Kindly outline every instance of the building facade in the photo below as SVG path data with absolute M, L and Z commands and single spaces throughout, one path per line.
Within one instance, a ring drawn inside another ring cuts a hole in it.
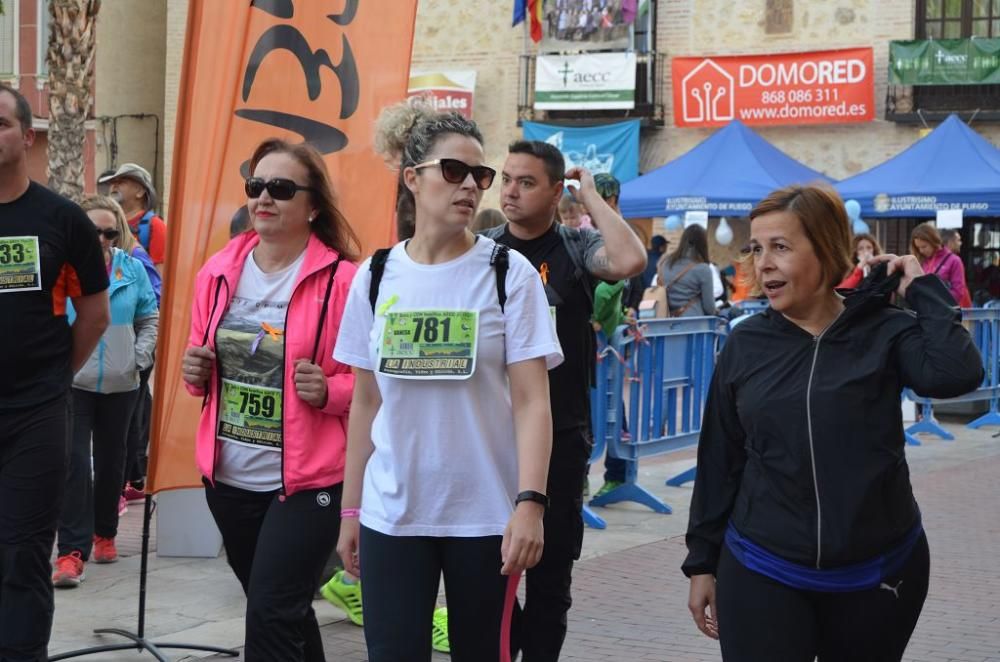
M 97 136 L 96 168 L 98 173 L 115 168 L 123 163 L 138 163 L 151 173 L 158 191 L 162 194 L 165 148 L 164 119 L 167 67 L 167 0 L 103 0 L 97 22 L 97 42 L 95 68 L 95 125 Z
M 487 161 L 494 166 L 502 165 L 508 142 L 521 137 L 524 120 L 591 125 L 638 117 L 642 121 L 639 172 L 649 171 L 681 155 L 712 134 L 715 128 L 677 127 L 670 67 L 671 58 L 737 55 L 769 55 L 850 48 L 873 49 L 874 114 L 871 122 L 754 126 L 754 130 L 790 156 L 838 180 L 874 166 L 906 149 L 954 109 L 993 144 L 1000 144 L 1000 86 L 948 86 L 931 90 L 898 88 L 888 84 L 889 41 L 929 37 L 1000 36 L 1000 0 L 710 0 L 648 0 L 651 22 L 628 43 L 638 53 L 636 107 L 628 111 L 541 111 L 534 108 L 534 70 L 538 48 L 529 38 L 527 24 L 511 27 L 513 1 L 455 3 L 451 0 L 419 0 L 412 59 L 414 70 L 470 70 L 476 73 L 473 116 L 484 131 Z M 165 145 L 171 145 L 188 0 L 166 0 Z M 736 237 L 728 250 L 716 244 L 712 247 L 720 262 L 727 262 L 746 236 L 747 225 L 731 221 Z M 639 224 L 645 234 L 664 231 L 660 219 Z M 484 195 L 483 207 L 498 206 L 498 185 Z M 897 247 L 913 223 L 895 223 Z M 170 150 L 164 156 L 165 184 L 169 185 Z M 546 12 L 557 5 L 559 0 L 546 0 Z
M 28 153 L 29 176 L 34 180 L 46 184 L 48 180 L 47 134 L 49 117 L 48 100 L 48 75 L 46 61 L 48 38 L 48 15 L 47 0 L 4 0 L 4 14 L 0 16 L 0 81 L 17 89 L 30 103 L 34 115 L 33 124 L 36 134 L 35 142 Z M 96 139 L 95 124 L 89 121 L 83 158 L 85 162 L 85 190 L 93 191 L 96 177 L 95 163 Z

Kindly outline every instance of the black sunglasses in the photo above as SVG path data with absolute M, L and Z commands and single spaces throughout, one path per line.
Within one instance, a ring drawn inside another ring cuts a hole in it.
M 265 188 L 272 199 L 284 201 L 292 199 L 299 190 L 306 190 L 315 192 L 315 188 L 299 185 L 292 180 L 283 178 L 274 178 L 266 181 L 261 178 L 255 177 L 250 177 L 245 180 L 245 191 L 248 198 L 253 199 L 259 198 Z
M 482 190 L 489 189 L 496 175 L 496 171 L 486 166 L 471 166 L 457 159 L 441 158 L 415 165 L 415 169 L 432 166 L 440 166 L 443 178 L 449 183 L 460 184 L 464 182 L 470 172 L 477 187 Z
M 95 228 L 98 234 L 102 236 L 109 241 L 113 241 L 119 237 L 119 231 L 115 229 L 105 229 Z

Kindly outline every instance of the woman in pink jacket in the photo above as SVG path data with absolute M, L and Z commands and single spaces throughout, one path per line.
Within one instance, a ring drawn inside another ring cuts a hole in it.
M 956 303 L 962 307 L 971 307 L 971 301 L 966 283 L 964 267 L 960 257 L 952 252 L 945 246 L 937 229 L 929 223 L 922 223 L 914 228 L 911 235 L 911 252 L 918 259 L 925 274 L 935 274 L 945 283 Z
M 251 175 L 245 185 L 252 228 L 232 239 L 198 274 L 189 343 L 182 366 L 188 391 L 205 399 L 196 444 L 197 464 L 204 477 L 208 505 L 222 534 L 228 561 L 247 595 L 245 660 L 324 660 L 322 642 L 311 603 L 324 564 L 337 542 L 345 453 L 347 416 L 354 382 L 350 367 L 334 361 L 332 354 L 349 288 L 355 273 L 356 237 L 337 208 L 325 165 L 316 149 L 273 139 L 260 144 L 250 160 Z

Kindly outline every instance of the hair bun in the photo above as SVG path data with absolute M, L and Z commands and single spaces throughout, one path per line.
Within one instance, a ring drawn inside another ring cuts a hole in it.
M 374 149 L 388 163 L 395 167 L 399 166 L 403 152 L 414 129 L 421 121 L 435 119 L 439 114 L 427 100 L 421 97 L 413 97 L 406 100 L 384 108 L 379 115 L 375 123 Z

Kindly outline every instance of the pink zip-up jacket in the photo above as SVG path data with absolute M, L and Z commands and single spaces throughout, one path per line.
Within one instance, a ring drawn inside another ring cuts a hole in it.
M 309 239 L 304 260 L 288 305 L 285 335 L 282 471 L 283 494 L 290 495 L 302 490 L 329 486 L 343 481 L 346 449 L 346 431 L 354 378 L 350 367 L 333 360 L 332 356 L 350 286 L 357 270 L 356 265 L 342 260 L 330 285 L 331 267 L 339 256 L 313 235 Z M 214 352 L 216 331 L 235 293 L 246 258 L 259 241 L 257 233 L 249 231 L 234 238 L 202 267 L 197 276 L 188 346 L 207 346 Z M 209 481 L 214 481 L 215 462 L 218 456 L 218 406 L 221 378 L 216 364 L 206 389 L 184 384 L 192 395 L 205 397 L 196 439 L 196 459 L 199 470 Z M 316 350 L 315 362 L 322 367 L 327 379 L 328 400 L 321 410 L 299 399 L 294 384 L 294 364 L 299 359 L 313 360 L 314 346 Z M 330 287 L 326 314 L 317 346 L 317 333 L 328 287 Z
M 960 258 L 945 247 L 941 247 L 929 258 L 923 261 L 922 266 L 925 274 L 936 274 L 945 283 L 956 303 L 963 305 L 972 305 L 964 303 L 968 300 L 968 293 L 965 278 L 964 266 Z

